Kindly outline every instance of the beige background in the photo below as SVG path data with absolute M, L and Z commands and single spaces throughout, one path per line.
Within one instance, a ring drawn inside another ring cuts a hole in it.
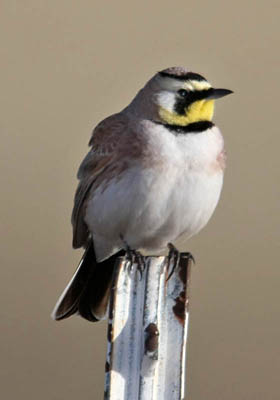
M 75 175 L 78 166 L 86 151 L 91 128 L 102 118 L 124 107 L 152 74 L 168 66 L 183 65 L 203 74 L 215 85 L 233 89 L 235 94 L 220 101 L 217 107 L 215 120 L 223 130 L 229 156 L 223 195 L 214 217 L 206 229 L 188 244 L 198 261 L 192 276 L 191 317 L 188 350 L 188 400 L 245 400 L 279 399 L 280 336 L 279 199 L 279 28 L 280 10 L 276 0 L 244 1 L 144 1 L 109 1 L 103 2 L 63 0 L 54 1 L 32 0 L 1 0 L 0 40 L 1 44 L 0 104 L 1 144 L 0 166 L 1 174 L 1 310 L 2 336 L 1 397 L 7 399 L 73 400 L 102 399 L 106 323 L 92 324 L 75 317 L 61 323 L 54 323 L 48 316 L 58 296 L 75 268 L 82 252 L 71 250 L 71 227 L 69 221 L 76 182 Z

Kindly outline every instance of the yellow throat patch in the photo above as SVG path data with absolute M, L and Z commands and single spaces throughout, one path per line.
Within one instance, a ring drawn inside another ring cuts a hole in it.
M 175 112 L 169 111 L 160 106 L 159 113 L 160 117 L 165 123 L 173 125 L 187 126 L 187 125 L 195 122 L 204 121 L 211 121 L 213 117 L 214 111 L 214 100 L 198 100 L 190 105 L 186 110 L 186 112 L 184 115 L 180 115 Z

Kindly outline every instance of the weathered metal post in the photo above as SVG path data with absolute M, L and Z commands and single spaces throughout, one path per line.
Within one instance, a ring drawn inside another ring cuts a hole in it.
M 185 360 L 188 320 L 188 295 L 191 261 L 187 254 L 181 253 L 179 264 L 168 281 L 167 261 L 165 257 L 146 257 L 146 265 L 141 279 L 135 267 L 130 274 L 127 270 L 129 262 L 125 258 L 121 259 L 114 278 L 109 308 L 107 361 L 106 362 L 105 400 L 179 400 L 184 399 Z

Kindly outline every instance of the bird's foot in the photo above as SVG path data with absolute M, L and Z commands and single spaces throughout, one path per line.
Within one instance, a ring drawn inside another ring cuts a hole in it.
M 179 265 L 181 253 L 180 253 L 172 243 L 170 243 L 168 244 L 169 252 L 167 262 L 167 270 L 169 271 L 171 265 L 172 263 L 172 269 L 168 276 L 167 281 L 170 279 L 173 274 L 175 270 Z M 195 260 L 193 256 L 190 252 L 184 252 L 183 255 L 185 259 L 186 257 L 189 262 L 189 260 L 192 261 L 195 265 Z
M 130 247 L 124 238 L 121 234 L 120 237 L 124 245 L 126 253 L 126 257 L 129 262 L 128 268 L 129 272 L 131 272 L 133 265 L 136 264 L 137 271 L 140 273 L 141 280 L 142 279 L 142 275 L 146 265 L 145 262 L 145 257 L 138 251 Z
M 180 253 L 172 243 L 168 243 L 169 252 L 167 258 L 167 270 L 169 273 L 169 270 L 172 264 L 172 269 L 168 276 L 167 281 L 170 279 L 173 274 L 175 270 L 179 265 L 180 257 Z
M 195 259 L 191 253 L 189 252 L 184 252 L 183 255 L 186 259 L 187 257 L 188 262 L 190 260 L 194 265 L 195 263 Z

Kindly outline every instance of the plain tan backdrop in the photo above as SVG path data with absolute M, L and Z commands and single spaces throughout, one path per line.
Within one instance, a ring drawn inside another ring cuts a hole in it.
M 50 320 L 50 313 L 55 301 L 76 267 L 81 251 L 71 251 L 71 235 L 70 216 L 78 166 L 86 151 L 91 129 L 101 119 L 125 106 L 145 82 L 157 71 L 170 66 L 183 65 L 206 76 L 215 86 L 233 89 L 235 94 L 217 102 L 215 120 L 224 133 L 228 155 L 228 163 L 222 197 L 214 217 L 205 230 L 189 242 L 189 249 L 196 256 L 197 262 L 192 275 L 190 332 L 188 345 L 187 380 L 188 400 L 245 400 L 279 399 L 280 335 L 279 174 L 279 25 L 280 13 L 278 1 L 269 0 L 228 2 L 224 1 L 121 1 L 109 2 L 62 0 L 1 0 L 0 40 L 1 44 L 0 103 L 1 145 L 0 165 L 1 175 L 1 319 L 2 373 L 1 397 L 6 399 L 75 400 L 102 399 L 106 340 L 106 323 L 92 324 L 76 317 L 60 323 Z

